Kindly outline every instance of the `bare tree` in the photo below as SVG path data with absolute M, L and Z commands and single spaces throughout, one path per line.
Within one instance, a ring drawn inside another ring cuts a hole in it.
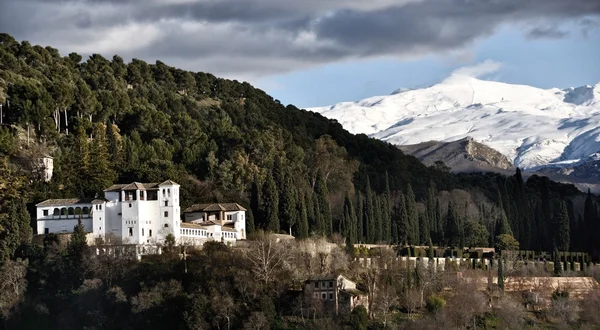
M 26 277 L 28 262 L 19 260 L 15 261 L 9 260 L 8 259 L 0 269 L 0 314 L 5 320 L 9 317 L 14 308 L 16 308 L 23 299 L 27 284 Z
M 249 249 L 245 251 L 245 258 L 250 262 L 252 271 L 258 281 L 262 282 L 265 288 L 269 288 L 271 284 L 275 281 L 278 273 L 289 266 L 289 249 L 286 242 L 278 242 L 273 236 L 265 235 L 251 243 Z

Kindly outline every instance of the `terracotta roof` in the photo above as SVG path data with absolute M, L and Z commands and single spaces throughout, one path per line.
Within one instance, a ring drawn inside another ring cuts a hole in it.
M 175 182 L 171 180 L 167 180 L 159 184 L 159 186 L 174 185 L 178 185 L 178 186 L 180 185 Z
M 132 182 L 134 183 L 124 184 L 114 184 L 104 190 L 105 191 L 112 191 L 133 190 L 158 190 L 159 183 L 146 183 Z
M 71 199 L 49 199 L 36 204 L 36 206 L 65 206 L 81 204 L 90 204 L 92 203 L 92 199 L 82 199 L 75 198 Z
M 184 210 L 184 212 L 195 212 L 202 211 L 206 212 L 223 211 L 246 211 L 246 209 L 240 205 L 236 203 L 205 203 L 203 204 L 195 204 L 191 206 Z
M 196 224 L 183 222 L 182 224 L 181 222 L 181 227 L 184 228 L 191 228 L 200 229 L 204 229 L 203 226 Z
M 193 223 L 187 223 L 185 222 L 181 223 L 181 227 L 184 228 L 205 229 L 207 229 L 204 227 L 216 225 L 218 226 L 220 225 L 211 221 L 210 221 L 206 223 L 197 224 Z M 228 226 L 220 226 L 221 227 L 221 231 L 233 232 L 237 232 L 238 231 L 233 228 Z
M 366 295 L 366 293 L 361 291 L 357 289 L 341 289 L 340 292 L 355 296 L 362 296 Z
M 102 204 L 106 202 L 107 202 L 107 200 L 102 198 L 103 199 L 95 199 L 90 202 L 93 204 Z
M 341 275 L 323 274 L 322 275 L 318 275 L 312 276 L 306 281 L 320 281 L 333 280 L 337 280 L 338 276 L 340 276 Z

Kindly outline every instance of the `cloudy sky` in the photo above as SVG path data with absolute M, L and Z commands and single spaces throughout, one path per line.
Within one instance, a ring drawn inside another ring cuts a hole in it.
M 16 39 L 56 47 L 64 54 L 74 51 L 86 55 L 97 53 L 109 57 L 117 53 L 126 59 L 139 58 L 151 62 L 159 60 L 171 65 L 195 71 L 211 72 L 219 76 L 252 82 L 286 104 L 291 103 L 301 107 L 323 105 L 389 93 L 401 87 L 416 88 L 436 83 L 458 68 L 491 63 L 492 70 L 485 70 L 484 78 L 548 88 L 600 83 L 600 0 L 72 0 L 0 0 L 0 31 L 12 34 Z

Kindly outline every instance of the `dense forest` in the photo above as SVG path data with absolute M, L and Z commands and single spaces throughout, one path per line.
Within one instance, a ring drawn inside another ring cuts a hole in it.
M 0 300 L 0 317 L 8 328 L 17 324 L 22 328 L 181 328 L 266 328 L 281 313 L 283 293 L 312 274 L 347 270 L 348 265 L 335 265 L 349 257 L 342 252 L 328 251 L 329 266 L 313 254 L 308 264 L 288 255 L 299 267 L 295 269 L 281 267 L 264 282 L 257 281 L 252 258 L 219 244 L 210 244 L 202 251 L 192 253 L 184 263 L 173 252 L 140 263 L 108 258 L 88 258 L 80 227 L 65 248 L 51 234 L 36 244 L 32 239 L 32 205 L 48 198 L 87 197 L 101 196 L 102 190 L 115 182 L 159 182 L 170 178 L 182 185 L 182 208 L 196 202 L 233 201 L 248 207 L 248 233 L 264 231 L 290 233 L 306 242 L 319 237 L 345 238 L 343 244 L 370 243 L 455 246 L 489 246 L 504 249 L 584 251 L 599 257 L 600 241 L 593 236 L 600 231 L 598 196 L 582 193 L 573 186 L 553 182 L 544 177 L 533 176 L 525 183 L 519 171 L 509 177 L 491 173 L 452 174 L 443 163 L 428 167 L 389 144 L 361 135 L 351 135 L 336 122 L 290 105 L 286 106 L 250 84 L 177 69 L 158 61 L 152 65 L 134 58 L 129 64 L 116 54 L 109 60 L 95 53 L 85 61 L 76 52 L 62 57 L 57 49 L 17 41 L 8 34 L 0 34 L 0 285 L 4 293 Z M 40 178 L 39 161 L 45 154 L 54 157 L 54 176 L 49 183 Z M 339 322 L 357 329 L 364 315 L 353 315 Z
M 301 238 L 315 234 L 329 236 L 339 232 L 351 243 L 377 243 L 434 244 L 456 246 L 497 246 L 496 238 L 502 234 L 514 237 L 521 249 L 600 252 L 600 242 L 591 235 L 600 231 L 600 221 L 597 197 L 579 192 L 574 186 L 555 183 L 544 177 L 533 176 L 525 183 L 519 171 L 512 177 L 480 173 L 453 175 L 442 163 L 428 168 L 413 157 L 405 155 L 393 146 L 366 136 L 349 134 L 338 123 L 314 113 L 283 105 L 262 91 L 246 83 L 217 78 L 207 73 L 194 73 L 173 68 L 159 61 L 151 65 L 135 58 L 127 64 L 117 54 L 110 60 L 95 53 L 85 61 L 76 52 L 63 57 L 55 48 L 30 45 L 27 41 L 17 42 L 9 35 L 0 36 L 0 100 L 2 107 L 0 142 L 4 186 L 2 199 L 3 227 L 9 227 L 12 219 L 25 216 L 23 208 L 47 198 L 74 197 L 95 197 L 113 182 L 154 182 L 170 178 L 183 185 L 182 208 L 199 201 L 237 201 L 250 209 L 249 231 L 257 228 L 289 233 Z M 54 157 L 54 177 L 48 184 L 35 178 L 38 159 L 46 154 Z M 12 248 L 1 253 L 10 256 L 15 252 Z

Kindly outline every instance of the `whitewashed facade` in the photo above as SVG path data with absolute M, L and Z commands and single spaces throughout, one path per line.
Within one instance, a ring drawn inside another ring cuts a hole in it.
M 116 184 L 104 190 L 104 198 L 87 200 L 83 199 L 50 199 L 36 205 L 37 234 L 64 233 L 72 233 L 80 218 L 86 232 L 91 233 L 94 238 L 112 244 L 146 244 L 157 245 L 164 244 L 167 235 L 172 234 L 178 244 L 200 245 L 209 240 L 217 240 L 227 242 L 234 242 L 239 239 L 245 239 L 245 209 L 238 205 L 240 209 L 234 212 L 235 221 L 205 222 L 191 221 L 187 223 L 182 223 L 179 197 L 180 187 L 177 183 L 169 180 L 161 183 L 146 183 Z M 223 219 L 232 218 L 228 213 Z

